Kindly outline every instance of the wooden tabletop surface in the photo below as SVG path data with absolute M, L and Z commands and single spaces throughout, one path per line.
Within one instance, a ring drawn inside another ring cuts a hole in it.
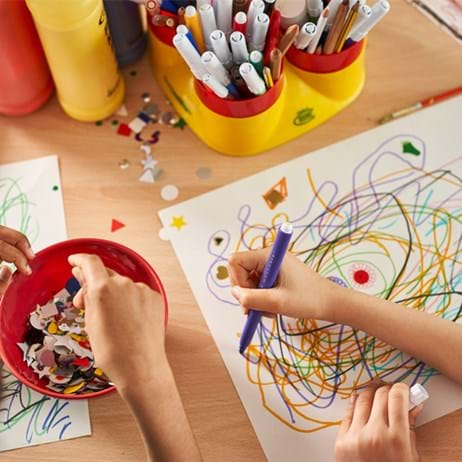
M 41 109 L 28 117 L 14 118 L 0 117 L 0 162 L 5 163 L 53 154 L 59 155 L 68 233 L 68 237 L 99 237 L 119 241 L 145 256 L 158 272 L 164 283 L 169 297 L 170 315 L 167 339 L 168 354 L 189 419 L 205 461 L 262 461 L 264 455 L 170 244 L 159 239 L 160 224 L 156 211 L 169 205 L 160 198 L 161 186 L 174 183 L 180 190 L 178 201 L 190 198 L 238 179 L 374 127 L 379 117 L 423 98 L 460 85 L 462 73 L 462 47 L 404 0 L 393 0 L 391 13 L 371 34 L 367 47 L 367 80 L 364 90 L 356 102 L 325 124 L 300 138 L 256 157 L 242 158 L 225 157 L 209 149 L 187 128 L 183 130 L 160 126 L 160 141 L 154 148 L 155 156 L 165 174 L 157 184 L 147 185 L 139 182 L 141 152 L 133 139 L 117 135 L 110 121 L 100 126 L 76 122 L 65 115 L 54 97 Z M 93 434 L 89 437 L 1 453 L 0 460 L 28 462 L 41 462 L 97 460 L 114 462 L 144 460 L 144 449 L 134 421 L 121 399 L 115 394 L 109 397 L 90 401 Z M 462 410 L 417 429 L 418 443 L 425 460 L 450 462 L 462 459 Z M 127 87 L 126 105 L 132 117 L 142 105 L 141 93 L 148 91 L 164 110 L 168 108 L 152 76 L 147 58 L 124 70 Z M 213 175 L 207 180 L 197 179 L 195 172 L 200 167 L 210 167 Z M 113 234 L 109 231 L 112 217 L 122 221 L 127 227 Z M 131 161 L 130 169 L 122 170 L 117 165 L 123 157 Z

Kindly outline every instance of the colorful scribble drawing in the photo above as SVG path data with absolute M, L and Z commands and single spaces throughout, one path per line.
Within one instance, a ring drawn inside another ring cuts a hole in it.
M 213 258 L 206 279 L 208 290 L 227 306 L 235 304 L 229 293 L 229 282 L 215 278 L 217 266 L 223 266 L 230 252 L 259 248 L 271 245 L 275 237 L 277 225 L 287 220 L 294 224 L 295 230 L 291 251 L 316 271 L 339 284 L 456 322 L 462 317 L 462 178 L 454 172 L 462 172 L 462 156 L 437 169 L 425 170 L 427 152 L 424 141 L 414 136 L 404 135 L 389 139 L 352 169 L 351 187 L 347 193 L 341 192 L 341 187 L 331 180 L 318 183 L 307 167 L 306 208 L 297 217 L 283 212 L 274 215 L 268 223 L 254 223 L 251 206 L 242 205 L 238 213 L 240 235 L 233 237 L 229 231 L 222 229 L 210 236 L 208 251 Z M 262 405 L 272 416 L 298 432 L 312 433 L 339 424 L 342 415 L 333 415 L 332 406 L 337 400 L 347 399 L 356 387 L 360 387 L 376 376 L 388 381 L 405 381 L 410 384 L 427 382 L 438 373 L 423 363 L 368 335 L 351 327 L 308 319 L 295 320 L 279 316 L 275 320 L 266 319 L 261 323 L 247 356 L 246 371 L 249 382 L 259 389 Z M 420 156 L 403 153 L 402 143 L 411 143 Z M 221 246 L 216 246 L 217 238 L 221 239 Z
M 36 393 L 29 389 L 20 382 L 5 368 L 0 368 L 0 436 L 12 430 L 16 431 L 19 427 L 23 433 L 23 440 L 25 444 L 31 444 L 44 435 L 52 433 L 56 435 L 57 439 L 62 439 L 71 425 L 71 420 L 67 410 L 69 402 L 49 398 Z M 34 204 L 21 189 L 21 179 L 0 178 L 0 224 L 17 229 L 26 234 L 31 242 L 35 241 L 39 233 L 39 224 L 33 215 Z
M 20 382 L 9 372 L 5 369 L 1 369 L 1 374 L 0 397 L 0 435 L 9 431 L 17 426 L 25 429 L 24 430 L 23 438 L 25 443 L 29 444 L 34 443 L 42 436 L 51 433 L 55 433 L 58 439 L 63 439 L 67 429 L 72 425 L 70 417 L 67 412 L 69 401 L 58 400 L 43 396 L 30 390 Z
M 0 178 L 0 225 L 7 226 L 18 230 L 27 235 L 32 244 L 35 241 L 39 233 L 39 225 L 37 220 L 30 214 L 30 210 L 34 205 L 22 190 L 20 184 L 20 179 L 6 178 Z

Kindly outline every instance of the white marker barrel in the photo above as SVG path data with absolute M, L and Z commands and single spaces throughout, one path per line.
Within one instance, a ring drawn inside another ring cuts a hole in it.
M 227 86 L 231 81 L 228 71 L 225 68 L 214 53 L 210 51 L 202 53 L 201 60 L 209 74 L 213 76 L 224 85 Z
M 210 50 L 213 48 L 210 36 L 213 31 L 217 30 L 217 25 L 216 21 L 213 7 L 209 4 L 205 4 L 200 7 L 198 11 L 202 28 L 203 35 L 206 45 L 207 49 Z
M 202 79 L 202 82 L 215 93 L 218 97 L 223 98 L 227 98 L 229 94 L 229 90 L 212 75 L 208 73 L 205 73 Z
M 267 34 L 270 22 L 269 16 L 264 13 L 260 13 L 255 19 L 253 30 L 251 37 L 249 42 L 250 50 L 254 50 L 263 51 L 265 47 Z
M 231 33 L 230 40 L 231 47 L 234 63 L 239 64 L 248 61 L 249 57 L 249 53 L 247 47 L 245 36 L 240 32 L 235 32 Z
M 266 86 L 263 80 L 258 74 L 253 65 L 249 63 L 242 63 L 239 68 L 240 73 L 242 77 L 246 83 L 251 93 L 257 95 L 261 95 L 266 93 Z
M 233 64 L 233 58 L 227 42 L 225 34 L 219 30 L 215 30 L 210 36 L 211 41 L 213 50 L 216 55 L 226 68 L 230 68 Z
M 302 50 L 306 49 L 316 34 L 317 28 L 315 24 L 311 22 L 306 22 L 302 27 L 294 43 L 296 48 Z
M 180 34 L 176 34 L 173 39 L 173 43 L 176 48 L 190 68 L 192 73 L 197 79 L 201 80 L 202 76 L 207 72 L 202 62 L 199 54 L 186 35 Z

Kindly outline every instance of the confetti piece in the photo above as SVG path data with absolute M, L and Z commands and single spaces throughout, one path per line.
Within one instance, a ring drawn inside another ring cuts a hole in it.
M 129 168 L 130 164 L 130 163 L 128 159 L 123 159 L 117 163 L 120 169 L 125 170 Z
M 124 117 L 128 116 L 128 112 L 125 105 L 123 104 L 122 104 L 119 109 L 114 113 L 122 117 Z
M 115 219 L 112 219 L 111 224 L 111 232 L 115 232 L 125 227 L 126 225 L 123 223 Z
M 119 121 L 115 119 L 110 123 L 114 126 L 115 126 L 119 124 Z
M 185 221 L 183 216 L 173 216 L 172 221 L 172 222 L 170 225 L 171 227 L 175 227 L 179 232 L 182 228 L 188 224 Z
M 58 191 L 59 189 L 60 188 L 56 185 L 54 185 L 52 189 L 54 191 Z
M 180 128 L 182 131 L 186 125 L 187 125 L 185 120 L 182 118 L 180 118 L 177 123 L 174 124 L 174 128 Z
M 119 125 L 117 130 L 117 134 L 124 136 L 131 136 L 129 135 L 133 132 L 132 131 L 128 125 L 123 123 Z
M 223 242 L 223 238 L 219 237 L 215 237 L 214 240 L 216 246 L 218 246 Z
M 128 126 L 133 132 L 137 134 L 140 133 L 147 124 L 145 121 L 138 117 L 135 117 L 128 125 Z
M 148 142 L 145 142 L 140 145 L 140 150 L 144 152 L 146 156 L 151 154 L 151 148 Z
M 402 143 L 402 152 L 404 153 L 408 153 L 413 155 L 418 156 L 421 154 L 420 150 L 415 147 L 410 141 L 406 141 Z
M 95 122 L 96 127 L 97 126 L 101 126 L 103 123 L 103 121 L 99 120 Z
M 274 209 L 282 202 L 287 198 L 288 194 L 287 189 L 286 179 L 284 176 L 280 181 L 270 188 L 263 196 L 263 198 L 270 210 Z
M 227 267 L 223 266 L 218 266 L 216 275 L 217 279 L 222 280 L 227 279 L 228 277 L 228 271 Z
M 146 92 L 144 92 L 143 94 L 142 92 L 141 98 L 142 98 L 144 103 L 149 103 L 151 101 L 151 97 L 150 93 Z
M 178 188 L 174 185 L 167 185 L 162 188 L 161 193 L 161 197 L 166 201 L 171 201 L 175 200 L 178 196 L 179 192 Z
M 160 123 L 164 125 L 174 126 L 178 123 L 180 119 L 178 115 L 170 111 L 164 111 L 160 116 Z
M 153 169 L 149 168 L 145 169 L 139 178 L 139 181 L 145 183 L 154 183 L 155 181 L 155 173 Z
M 197 177 L 201 179 L 208 179 L 211 175 L 211 169 L 207 167 L 200 167 L 196 172 Z
M 40 379 L 48 380 L 47 387 L 57 392 L 65 394 L 80 394 L 102 390 L 112 385 L 107 376 L 101 370 L 97 376 L 93 356 L 85 329 L 83 311 L 73 306 L 73 296 L 80 288 L 80 284 L 73 278 L 66 283 L 66 287 L 72 290 L 63 289 L 52 297 L 45 306 L 39 306 L 29 314 L 29 322 L 23 342 L 17 343 L 18 348 L 22 351 L 24 361 Z M 68 334 L 58 329 L 58 327 L 66 326 L 66 330 L 74 333 Z M 35 323 L 39 328 L 32 327 Z M 50 308 L 54 304 L 54 310 Z M 82 316 L 76 316 L 82 312 Z M 30 321 L 34 319 L 40 322 Z

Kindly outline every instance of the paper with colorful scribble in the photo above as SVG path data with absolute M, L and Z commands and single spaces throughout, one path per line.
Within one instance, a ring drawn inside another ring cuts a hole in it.
M 64 210 L 62 198 L 58 161 L 56 155 L 29 161 L 0 165 L 0 224 L 19 230 L 27 235 L 36 251 L 54 243 L 66 239 L 66 231 Z M 87 400 L 77 401 L 58 400 L 40 394 L 26 387 L 3 367 L 0 374 L 0 451 L 67 439 L 91 434 Z
M 327 462 L 333 459 L 334 443 L 339 424 L 353 390 L 378 376 L 384 380 L 423 384 L 431 394 L 419 423 L 426 422 L 462 407 L 462 388 L 443 377 L 420 361 L 364 333 L 350 327 L 308 319 L 291 319 L 284 317 L 263 320 L 245 357 L 239 355 L 237 345 L 246 319 L 231 295 L 226 263 L 229 253 L 270 246 L 275 238 L 277 225 L 287 220 L 295 226 L 291 251 L 310 267 L 337 283 L 457 322 L 462 322 L 462 139 L 460 135 L 460 116 L 462 112 L 462 96 L 310 154 L 298 158 L 160 212 L 163 237 L 169 237 L 267 457 L 271 461 L 296 461 Z M 239 168 L 239 159 L 222 159 L 227 168 Z M 317 288 L 307 286 L 306 298 Z M 429 337 L 429 348 L 438 348 Z

